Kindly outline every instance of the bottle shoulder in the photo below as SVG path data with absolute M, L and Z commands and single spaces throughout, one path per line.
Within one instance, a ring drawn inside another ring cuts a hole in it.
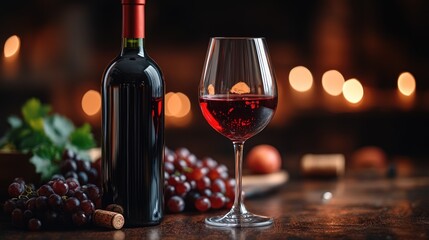
M 151 66 L 161 72 L 161 70 L 157 63 L 147 55 L 143 57 L 137 54 L 128 54 L 126 55 L 120 55 L 116 57 L 111 61 L 106 70 L 113 67 L 115 68 L 132 71 L 132 70 L 137 71 L 143 71 Z
M 164 84 L 163 75 L 161 70 L 154 60 L 153 60 L 147 55 L 143 57 L 139 55 L 135 54 L 119 55 L 114 59 L 111 62 L 107 67 L 104 73 L 103 77 L 103 81 L 118 81 L 120 78 L 120 81 L 144 81 L 149 80 L 158 82 L 163 85 Z

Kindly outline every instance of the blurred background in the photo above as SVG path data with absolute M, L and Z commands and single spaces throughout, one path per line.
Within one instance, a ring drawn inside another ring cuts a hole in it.
M 150 56 L 161 66 L 166 82 L 166 145 L 171 148 L 187 147 L 198 156 L 233 157 L 231 142 L 214 131 L 202 117 L 198 104 L 197 89 L 210 36 L 261 36 L 266 37 L 279 87 L 279 103 L 275 117 L 265 130 L 246 142 L 245 153 L 257 144 L 269 144 L 275 146 L 285 158 L 311 153 L 340 153 L 351 157 L 368 145 L 389 159 L 400 157 L 421 159 L 428 155 L 429 145 L 429 20 L 429 2 L 424 0 L 355 1 L 347 0 L 268 0 L 264 1 L 220 0 L 213 2 L 188 0 L 176 1 L 146 0 L 146 47 Z M 121 50 L 121 6 L 119 0 L 34 0 L 30 1 L 2 1 L 0 7 L 0 47 L 2 51 L 0 63 L 0 135 L 8 129 L 7 116 L 20 113 L 20 107 L 29 97 L 35 97 L 52 106 L 54 111 L 69 117 L 78 125 L 88 122 L 92 125 L 96 138 L 100 140 L 100 100 L 99 96 L 101 77 L 105 67 Z

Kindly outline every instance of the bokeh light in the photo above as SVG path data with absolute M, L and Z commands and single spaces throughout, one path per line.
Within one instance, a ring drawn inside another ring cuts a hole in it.
M 297 66 L 292 69 L 289 74 L 289 82 L 292 88 L 297 91 L 302 92 L 308 91 L 312 86 L 313 82 L 313 78 L 312 74 L 309 69 L 303 66 Z
M 326 93 L 333 96 L 337 96 L 341 94 L 342 92 L 343 85 L 345 81 L 345 80 L 343 76 L 339 71 L 335 70 L 330 70 L 326 72 L 325 72 L 322 77 L 322 86 Z
M 398 89 L 403 95 L 408 96 L 409 96 L 415 92 L 416 86 L 416 82 L 414 77 L 411 73 L 407 72 L 404 72 L 399 75 L 397 83 Z
M 167 116 L 181 118 L 185 116 L 190 112 L 191 108 L 191 106 L 189 98 L 184 94 L 180 92 L 176 93 L 172 92 L 170 92 L 166 94 L 165 99 L 166 104 L 165 115 Z
M 7 39 L 4 45 L 4 56 L 7 58 L 11 57 L 19 52 L 20 46 L 20 39 L 17 35 L 13 35 Z
M 100 111 L 101 107 L 101 94 L 97 91 L 93 90 L 89 90 L 83 95 L 81 103 L 84 113 L 88 115 L 88 116 L 92 116 L 96 114 Z
M 362 85 L 358 80 L 353 78 L 354 79 L 350 79 L 344 82 L 343 87 L 343 95 L 346 100 L 351 103 L 355 103 L 353 104 L 360 102 L 363 98 L 364 94 L 364 90 Z

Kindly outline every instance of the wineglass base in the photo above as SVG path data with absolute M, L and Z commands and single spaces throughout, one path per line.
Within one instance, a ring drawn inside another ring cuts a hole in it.
M 247 213 L 240 215 L 233 214 L 229 213 L 223 216 L 218 216 L 210 217 L 205 219 L 205 223 L 208 225 L 218 227 L 235 227 L 239 228 L 244 227 L 261 227 L 270 225 L 273 223 L 273 219 L 269 217 L 257 215 L 247 212 Z

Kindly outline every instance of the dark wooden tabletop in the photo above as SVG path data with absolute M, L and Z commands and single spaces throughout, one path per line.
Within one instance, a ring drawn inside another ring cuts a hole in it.
M 272 226 L 261 228 L 215 228 L 204 225 L 204 217 L 225 213 L 225 211 L 202 213 L 167 214 L 161 225 L 142 228 L 130 228 L 114 231 L 108 231 L 96 228 L 72 231 L 52 231 L 30 232 L 13 229 L 3 213 L 1 220 L 0 233 L 0 239 L 112 239 L 116 240 L 127 239 L 429 239 L 429 175 L 399 176 L 394 178 L 359 176 L 346 176 L 342 178 L 326 180 L 317 179 L 293 178 L 278 190 L 263 197 L 248 199 L 245 202 L 249 210 L 255 213 L 272 216 L 275 222 Z M 332 194 L 332 199 L 322 197 L 328 192 Z

